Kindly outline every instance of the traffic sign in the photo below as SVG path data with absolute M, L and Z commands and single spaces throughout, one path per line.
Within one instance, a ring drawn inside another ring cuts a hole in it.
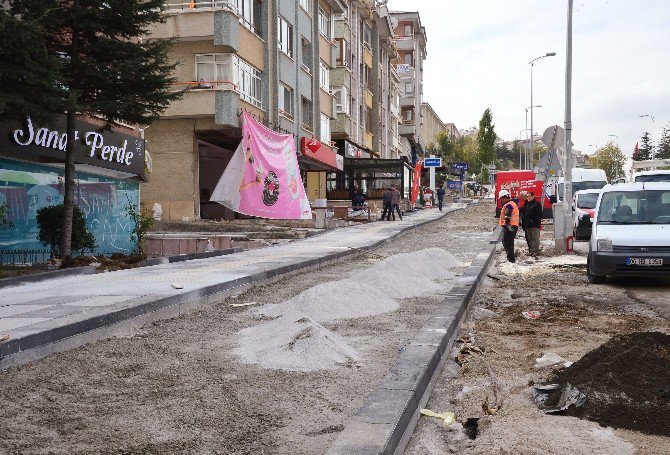
M 469 168 L 469 167 L 468 163 L 464 163 L 461 162 L 457 163 L 452 163 L 451 167 L 454 169 L 459 170 L 468 170 Z
M 440 157 L 432 157 L 428 158 L 424 158 L 423 166 L 428 168 L 433 167 L 442 167 L 442 158 Z

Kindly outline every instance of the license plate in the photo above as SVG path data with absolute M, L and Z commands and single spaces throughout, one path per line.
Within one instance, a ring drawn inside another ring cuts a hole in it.
M 663 266 L 663 258 L 626 258 L 626 265 L 633 266 Z

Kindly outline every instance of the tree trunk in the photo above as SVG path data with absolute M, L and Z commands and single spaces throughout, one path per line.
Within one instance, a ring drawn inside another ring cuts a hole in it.
M 61 230 L 60 249 L 61 258 L 65 258 L 71 254 L 72 225 L 75 189 L 75 146 L 76 142 L 75 133 L 75 126 L 76 114 L 71 108 L 67 113 L 67 122 L 66 126 L 67 142 L 65 156 L 64 193 L 64 206 Z

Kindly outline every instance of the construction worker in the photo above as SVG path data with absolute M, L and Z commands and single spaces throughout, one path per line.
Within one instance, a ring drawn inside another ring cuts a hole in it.
M 499 225 L 503 228 L 503 238 L 502 243 L 507 255 L 508 262 L 515 263 L 515 258 L 514 239 L 515 239 L 520 223 L 520 214 L 518 206 L 511 198 L 508 190 L 501 190 L 498 195 L 498 197 L 501 203 L 501 209 L 499 221 Z

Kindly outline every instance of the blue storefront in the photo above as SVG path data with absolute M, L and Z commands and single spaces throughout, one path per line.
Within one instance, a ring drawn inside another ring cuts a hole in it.
M 96 125 L 79 120 L 77 126 L 75 202 L 85 216 L 87 226 L 95 238 L 98 253 L 110 254 L 116 252 L 127 253 L 134 249 L 130 237 L 134 225 L 126 210 L 129 204 L 137 207 L 139 203 L 139 183 L 145 179 L 145 159 L 144 140 L 118 131 L 103 131 Z M 36 213 L 41 208 L 62 203 L 64 191 L 64 146 L 66 139 L 62 122 L 54 127 L 40 127 L 29 120 L 23 123 L 3 124 L 0 142 L 0 204 L 6 207 L 7 218 L 14 226 L 0 231 L 0 250 L 9 251 L 41 249 L 47 248 L 37 240 Z

